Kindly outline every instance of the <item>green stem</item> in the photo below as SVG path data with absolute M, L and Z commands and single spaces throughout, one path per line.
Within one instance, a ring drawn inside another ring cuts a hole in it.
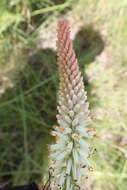
M 70 6 L 70 2 L 65 2 L 64 4 L 52 6 L 50 7 L 48 7 L 38 10 L 32 12 L 32 16 L 34 16 L 45 13 L 51 11 L 53 11 L 59 9 L 63 9 Z

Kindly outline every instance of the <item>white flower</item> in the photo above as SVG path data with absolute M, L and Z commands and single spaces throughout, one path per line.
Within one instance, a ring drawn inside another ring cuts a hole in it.
M 51 165 L 54 169 L 54 178 L 52 179 L 52 183 L 55 189 L 68 190 L 76 190 L 81 188 L 81 182 L 82 178 L 87 176 L 87 172 L 92 170 L 88 158 L 93 152 L 90 146 L 87 142 L 87 139 L 95 136 L 95 129 L 88 128 L 88 126 L 91 122 L 88 109 L 89 105 L 86 101 L 87 97 L 84 89 L 83 82 L 83 78 L 81 77 L 81 73 L 78 66 L 76 57 L 72 47 L 72 42 L 70 39 L 70 35 L 68 23 L 67 21 L 60 21 L 58 25 L 58 40 L 57 44 L 58 48 L 58 62 L 60 78 L 60 85 L 58 95 L 58 108 L 57 106 L 58 112 L 57 119 L 59 126 L 53 128 L 56 129 L 51 134 L 56 137 L 56 144 L 51 145 L 51 150 L 50 159 L 52 164 Z

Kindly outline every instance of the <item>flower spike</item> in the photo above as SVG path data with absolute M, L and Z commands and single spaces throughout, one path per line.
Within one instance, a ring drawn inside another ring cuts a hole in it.
M 58 108 L 57 106 L 58 112 L 57 119 L 59 126 L 55 126 L 53 132 L 52 130 L 52 135 L 56 137 L 56 143 L 53 145 L 51 145 L 51 152 L 50 156 L 51 166 L 54 170 L 53 177 L 54 175 L 52 182 L 54 185 L 53 189 L 70 190 L 77 190 L 81 188 L 81 182 L 82 178 L 87 176 L 87 172 L 92 170 L 88 158 L 92 153 L 90 145 L 86 142 L 87 138 L 92 138 L 95 134 L 95 129 L 88 128 L 88 126 L 91 122 L 91 118 L 90 118 L 88 109 L 89 105 L 86 101 L 87 97 L 86 92 L 84 89 L 83 78 L 81 75 L 75 53 L 73 49 L 73 45 L 70 36 L 70 29 L 68 21 L 62 20 L 58 22 L 57 38 L 58 36 L 57 46 L 58 64 L 60 81 L 59 85 L 58 98 Z

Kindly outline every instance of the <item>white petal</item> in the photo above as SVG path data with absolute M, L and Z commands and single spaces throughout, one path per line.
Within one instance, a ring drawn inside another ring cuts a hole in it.
M 59 160 L 63 159 L 64 157 L 65 159 L 65 155 L 66 156 L 68 152 L 67 151 L 63 151 L 63 152 L 58 155 L 57 155 L 56 159 Z
M 69 112 L 70 117 L 73 117 L 74 116 L 74 112 L 75 111 L 71 110 Z
M 70 134 L 72 131 L 72 129 L 70 128 L 66 128 L 64 132 L 64 134 Z
M 73 146 L 73 142 L 69 142 L 71 143 L 68 143 L 67 148 L 68 153 L 70 151 L 72 151 Z
M 66 106 L 62 105 L 61 108 L 63 111 L 68 112 L 68 110 Z
M 71 110 L 73 106 L 73 102 L 70 100 L 68 100 L 68 105 Z
M 81 150 L 78 150 L 79 156 L 80 154 L 81 159 L 87 158 L 89 154 L 88 150 L 84 149 L 84 152 L 83 149 L 79 149 Z
M 71 182 L 70 176 L 67 176 L 66 183 L 66 190 L 70 190 Z
M 64 160 L 64 158 L 60 160 L 56 160 L 55 167 L 55 169 L 62 168 L 61 166 L 63 166 Z
M 66 174 L 68 174 L 69 175 L 71 171 L 72 164 L 72 160 L 70 158 L 67 162 Z
M 74 164 L 80 163 L 79 162 L 79 156 L 76 150 L 74 149 L 73 148 L 72 155 L 73 153 Z
M 75 104 L 77 100 L 77 96 L 74 94 L 72 98 L 74 103 Z
M 64 118 L 66 122 L 70 124 L 72 121 L 68 115 L 65 115 Z
M 56 152 L 51 154 L 51 159 L 55 160 L 58 156 L 60 153 L 59 151 Z
M 74 180 L 77 180 L 77 169 L 75 163 L 73 163 L 72 166 L 72 173 Z
M 78 112 L 80 108 L 80 104 L 76 104 L 74 108 L 74 111 L 77 112 Z
M 64 120 L 60 119 L 57 119 L 58 123 L 61 127 L 66 127 L 64 128 L 68 127 L 68 122 L 67 124 Z
M 54 136 L 59 135 L 57 136 L 61 136 L 61 133 L 57 131 L 53 131 L 50 133 Z
M 90 146 L 84 139 L 80 139 L 79 143 L 81 147 L 87 150 L 89 150 Z
M 53 149 L 54 151 L 57 150 L 64 148 L 66 146 L 63 144 L 52 144 L 54 145 L 50 145 L 52 151 Z
M 77 171 L 77 183 L 80 187 L 81 185 L 81 179 L 82 175 L 80 170 L 82 169 L 80 168 L 78 168 Z
M 72 122 L 72 125 L 75 126 L 79 123 L 79 121 L 76 117 Z
M 64 185 L 65 177 L 65 172 L 61 172 L 63 173 L 60 175 L 58 182 L 59 180 L 59 184 L 62 188 L 63 183 Z

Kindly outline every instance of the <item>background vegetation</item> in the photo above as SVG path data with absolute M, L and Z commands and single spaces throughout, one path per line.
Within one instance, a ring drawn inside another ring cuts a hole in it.
M 49 132 L 54 124 L 56 124 L 56 91 L 58 87 L 58 77 L 57 73 L 55 45 L 51 38 L 56 38 L 55 30 L 58 18 L 63 17 L 70 20 L 74 41 L 74 45 L 79 61 L 84 78 L 84 82 L 88 93 L 88 98 L 90 103 L 91 113 L 94 121 L 93 126 L 97 128 L 97 138 L 93 141 L 94 145 L 97 149 L 97 153 L 92 159 L 94 171 L 86 182 L 87 189 L 96 190 L 126 190 L 127 184 L 127 88 L 126 82 L 127 74 L 127 57 L 126 53 L 127 47 L 127 19 L 126 15 L 127 9 L 127 0 L 120 0 L 100 1 L 96 0 L 28 0 L 1 0 L 0 3 L 0 185 L 9 182 L 16 184 L 22 184 L 26 183 L 30 180 L 35 180 L 39 183 L 41 183 L 47 162 L 48 146 L 52 141 Z

